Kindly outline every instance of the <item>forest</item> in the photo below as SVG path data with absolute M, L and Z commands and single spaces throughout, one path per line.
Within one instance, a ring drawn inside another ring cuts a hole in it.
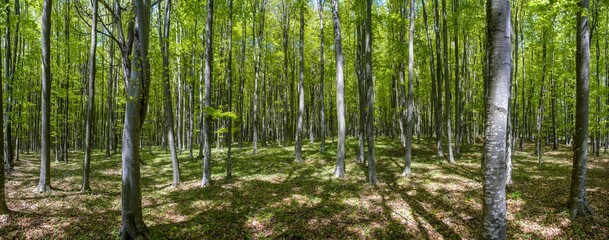
M 609 239 L 609 0 L 122 0 L 3 0 L 0 6 L 0 143 L 0 239 Z

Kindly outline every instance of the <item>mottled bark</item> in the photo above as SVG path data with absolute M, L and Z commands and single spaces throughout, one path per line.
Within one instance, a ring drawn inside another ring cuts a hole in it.
M 89 70 L 87 105 L 86 122 L 85 152 L 83 170 L 83 174 L 81 190 L 83 192 L 91 190 L 89 182 L 90 168 L 93 132 L 93 115 L 95 110 L 95 106 L 94 102 L 95 98 L 96 59 L 97 35 L 98 0 L 93 0 L 92 4 L 91 41 L 88 66 Z
M 507 127 L 509 110 L 512 55 L 511 36 L 511 13 L 509 0 L 488 0 L 487 5 L 487 44 L 488 74 L 485 81 L 487 85 L 485 137 L 483 163 L 482 167 L 483 173 L 483 212 L 484 216 L 483 223 L 483 239 L 506 239 L 506 199 L 505 192 L 506 170 L 505 155 Z
M 590 56 L 590 33 L 588 17 L 585 11 L 589 9 L 589 0 L 579 0 L 578 5 L 582 10 L 577 12 L 577 36 L 576 40 L 577 44 L 576 61 L 576 103 L 574 147 L 573 163 L 570 192 L 568 203 L 570 211 L 571 218 L 588 215 L 591 211 L 587 201 L 586 190 L 587 165 L 588 149 L 589 101 L 589 78 Z
M 176 148 L 174 132 L 174 120 L 172 104 L 171 88 L 169 72 L 169 42 L 170 22 L 171 4 L 171 0 L 166 0 L 165 5 L 164 14 L 163 31 L 159 33 L 162 46 L 163 64 L 163 83 L 164 105 L 164 109 L 166 125 L 166 136 L 169 147 L 173 171 L 173 181 L 172 186 L 177 186 L 181 182 L 180 178 L 179 165 Z
M 4 148 L 0 146 L 0 215 L 6 214 L 10 213 L 6 202 L 5 177 L 5 169 L 4 164 L 5 160 L 4 153 Z M 3 126 L 3 119 L 4 118 L 0 117 L 0 143 L 4 142 L 3 135 L 3 130 L 1 126 Z M 0 99 L 3 99 L 2 78 L 2 75 L 0 72 Z M 3 114 L 3 106 L 2 106 L 4 101 L 0 101 L 0 116 L 4 115 Z
M 445 88 L 445 105 L 444 112 L 447 142 L 448 160 L 449 163 L 455 163 L 453 152 L 452 143 L 452 133 L 451 104 L 452 106 L 451 99 L 451 76 L 448 62 L 449 58 L 448 33 L 447 35 L 448 27 L 446 17 L 446 0 L 442 0 L 442 9 L 443 31 L 442 35 L 443 43 L 444 78 Z
M 414 86 L 414 44 L 415 22 L 415 0 L 410 0 L 410 27 L 409 36 L 408 59 L 408 85 L 407 102 L 406 125 L 405 148 L 405 167 L 402 176 L 409 176 L 411 173 L 411 164 L 412 160 L 411 157 L 413 129 L 413 114 L 414 102 L 413 98 Z
M 372 68 L 372 26 L 371 16 L 372 0 L 367 0 L 366 5 L 365 36 L 364 55 L 366 76 L 365 77 L 367 88 L 367 108 L 366 129 L 368 153 L 368 182 L 375 186 L 378 182 L 376 175 L 376 169 L 374 155 L 374 86 L 374 82 Z
M 213 0 L 207 0 L 206 34 L 205 43 L 205 69 L 204 75 L 205 87 L 204 96 L 205 94 L 204 107 L 205 114 L 203 121 L 203 145 L 204 151 L 203 172 L 203 176 L 201 186 L 208 186 L 211 182 L 211 168 L 210 164 L 211 160 L 211 153 L 210 138 L 212 133 L 211 128 L 212 115 L 208 112 L 211 107 L 211 90 L 213 66 L 213 48 L 212 44 L 213 34 Z
M 300 25 L 299 48 L 299 61 L 300 69 L 298 89 L 299 97 L 299 102 L 297 126 L 296 134 L 295 153 L 295 162 L 303 162 L 302 153 L 302 138 L 304 106 L 305 102 L 304 97 L 304 8 L 305 3 L 301 1 L 299 6 L 300 10 Z
M 336 90 L 337 112 L 338 135 L 337 156 L 337 160 L 334 175 L 336 177 L 344 177 L 345 171 L 345 145 L 346 137 L 345 114 L 344 91 L 344 64 L 342 48 L 342 41 L 340 29 L 340 20 L 338 6 L 338 0 L 332 0 L 332 10 L 334 34 L 336 65 Z
M 50 135 L 51 130 L 50 121 L 50 116 L 51 108 L 50 104 L 51 90 L 51 84 L 52 78 L 50 64 L 50 44 L 51 16 L 52 0 L 44 0 L 43 6 L 42 23 L 42 35 L 41 39 L 42 45 L 42 79 L 41 118 L 41 155 L 40 176 L 38 185 L 34 191 L 41 193 L 51 191 L 50 180 L 50 148 L 51 144 Z
M 228 66 L 227 72 L 228 82 L 228 111 L 232 113 L 232 45 L 233 25 L 232 20 L 233 22 L 233 0 L 228 0 L 228 12 L 229 16 L 228 29 L 228 58 L 227 62 Z M 232 118 L 228 118 L 228 127 L 227 140 L 228 144 L 227 157 L 227 178 L 230 178 L 232 176 L 231 161 L 232 139 L 233 134 L 232 127 Z
M 326 129 L 326 125 L 324 107 L 325 102 L 324 97 L 324 88 L 325 82 L 324 76 L 325 72 L 324 51 L 324 29 L 323 14 L 323 10 L 324 0 L 319 0 L 319 7 L 320 29 L 320 88 L 319 92 L 320 100 L 320 121 L 321 125 L 320 126 L 321 130 L 320 139 L 321 143 L 320 152 L 325 154 L 325 145 Z

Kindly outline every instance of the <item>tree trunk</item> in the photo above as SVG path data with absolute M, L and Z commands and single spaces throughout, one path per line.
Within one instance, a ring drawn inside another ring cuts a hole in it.
M 5 165 L 4 148 L 0 146 L 0 215 L 9 214 L 10 212 L 7 206 L 6 200 L 5 179 Z M 0 101 L 0 143 L 4 142 L 3 135 L 3 127 L 2 129 L 3 123 L 3 110 L 3 101 Z M 0 72 L 0 99 L 3 99 L 2 78 L 2 75 Z M 1 50 L 0 53 L 1 56 Z M 0 70 L 1 72 L 1 67 Z
M 324 29 L 323 14 L 323 10 L 324 0 L 319 0 L 319 7 L 320 29 L 320 88 L 319 92 L 320 102 L 320 118 L 321 126 L 320 124 L 321 132 L 320 137 L 321 145 L 320 152 L 325 154 L 325 143 L 326 127 L 324 107 L 325 102 L 324 97 L 324 84 L 325 86 L 324 77 L 325 72 L 324 57 Z
M 365 61 L 367 93 L 367 119 L 366 117 L 367 125 L 366 130 L 368 150 L 368 182 L 373 185 L 376 185 L 378 181 L 376 175 L 376 169 L 374 155 L 374 86 L 374 82 L 372 68 L 372 27 L 371 16 L 372 0 L 367 0 L 366 5 L 365 35 Z
M 357 159 L 361 164 L 365 163 L 365 138 L 366 130 L 365 132 L 366 112 L 366 92 L 365 73 L 363 55 L 364 41 L 364 37 L 362 36 L 364 31 L 359 23 L 356 23 L 357 38 L 356 69 L 358 76 L 359 102 L 359 113 L 358 142 L 358 152 Z
M 336 60 L 336 76 L 337 86 L 336 90 L 337 112 L 338 135 L 337 156 L 337 160 L 334 175 L 336 177 L 344 177 L 345 171 L 345 140 L 346 142 L 345 120 L 344 85 L 344 65 L 342 47 L 342 41 L 340 29 L 340 20 L 338 6 L 338 0 L 332 0 L 332 11 L 334 31 L 335 54 Z
M 509 0 L 489 0 L 487 4 L 487 44 L 488 64 L 487 87 L 485 137 L 483 165 L 483 186 L 484 190 L 483 209 L 484 217 L 483 224 L 484 228 L 483 233 L 483 239 L 506 239 L 506 206 L 505 185 L 506 163 L 505 165 L 506 131 L 509 111 L 511 68 L 512 60 L 511 31 L 511 13 Z
M 446 17 L 446 0 L 442 0 L 443 24 L 443 46 L 444 54 L 443 58 L 444 62 L 444 67 L 445 99 L 445 112 L 447 135 L 448 163 L 455 163 L 452 146 L 451 108 L 451 88 L 450 84 L 451 80 L 451 75 L 449 71 L 449 65 L 448 61 L 449 57 L 448 40 L 447 29 L 448 27 Z
M 170 24 L 171 4 L 171 0 L 166 0 L 165 4 L 164 15 L 163 31 L 159 33 L 162 46 L 163 62 L 163 85 L 165 114 L 166 128 L 167 133 L 166 137 L 170 152 L 173 170 L 173 186 L 175 187 L 180 184 L 180 180 L 179 163 L 176 149 L 174 131 L 174 122 L 171 93 L 171 88 L 169 72 L 169 40 Z
M 575 126 L 573 166 L 572 171 L 570 193 L 568 202 L 571 218 L 574 219 L 579 216 L 584 216 L 592 212 L 587 202 L 586 189 L 587 157 L 588 155 L 588 136 L 589 114 L 589 76 L 590 54 L 590 33 L 587 15 L 583 12 L 589 10 L 589 0 L 580 0 L 578 5 L 582 10 L 577 12 L 577 30 L 576 77 L 576 122 Z
M 138 239 L 146 237 L 147 229 L 144 223 L 141 206 L 142 198 L 141 199 L 140 166 L 142 162 L 140 156 L 141 130 L 146 117 L 149 98 L 149 89 L 151 84 L 150 71 L 150 64 L 148 55 L 150 28 L 150 17 L 151 3 L 147 0 L 134 0 L 135 23 L 129 20 L 128 35 L 129 41 L 133 41 L 133 48 L 129 49 L 123 37 L 118 1 L 114 2 L 114 8 L 117 16 L 116 24 L 119 28 L 119 34 L 121 41 L 122 60 L 127 98 L 131 100 L 125 103 L 125 116 L 123 132 L 122 161 L 122 226 L 120 233 L 122 239 Z
M 44 0 L 43 6 L 42 23 L 42 99 L 41 104 L 42 108 L 41 131 L 41 156 L 40 177 L 38 185 L 34 191 L 40 193 L 51 191 L 50 180 L 50 148 L 51 144 L 50 135 L 51 130 L 50 121 L 50 117 L 51 105 L 50 107 L 51 87 L 50 48 L 51 11 L 52 5 L 52 0 Z
M 438 8 L 438 0 L 434 0 L 434 28 L 436 44 L 436 52 L 437 60 L 435 76 L 436 78 L 435 84 L 436 86 L 436 93 L 432 96 L 434 96 L 434 103 L 436 103 L 436 106 L 434 110 L 435 114 L 435 124 L 437 143 L 437 158 L 444 158 L 444 154 L 442 144 L 444 134 L 443 133 L 442 104 L 442 79 L 443 71 L 442 67 L 443 63 L 442 61 L 441 46 L 440 26 L 439 19 L 440 18 Z M 432 86 L 434 83 L 432 81 Z M 432 90 L 433 93 L 433 87 Z
M 205 88 L 204 113 L 205 117 L 203 123 L 203 132 L 202 130 L 203 138 L 204 152 L 203 175 L 201 186 L 204 187 L 211 183 L 211 172 L 210 168 L 211 156 L 210 138 L 212 133 L 211 128 L 211 123 L 212 117 L 209 111 L 211 107 L 211 93 L 213 58 L 213 48 L 212 44 L 213 34 L 213 0 L 207 0 L 207 7 L 205 49 L 206 52 L 205 57 Z
M 228 29 L 228 68 L 227 72 L 228 82 L 228 111 L 232 113 L 232 46 L 233 24 L 232 22 L 233 18 L 233 0 L 228 0 L 228 8 L 229 8 L 228 12 L 229 16 Z M 227 178 L 231 178 L 232 174 L 231 165 L 231 152 L 233 131 L 232 130 L 232 117 L 228 117 L 228 127 L 227 140 L 228 144 L 227 157 Z
M 89 182 L 90 168 L 93 132 L 93 115 L 95 110 L 94 107 L 95 94 L 96 60 L 97 34 L 97 24 L 98 0 L 93 0 L 92 4 L 91 41 L 88 66 L 89 70 L 87 111 L 86 120 L 86 130 L 85 151 L 83 171 L 83 176 L 81 190 L 83 193 L 91 190 Z
M 298 115 L 296 136 L 295 151 L 295 162 L 303 162 L 302 153 L 302 136 L 304 112 L 304 105 L 305 101 L 304 96 L 304 4 L 305 4 L 302 0 L 299 2 L 300 14 L 300 26 L 299 49 L 299 61 L 300 69 L 298 89 L 299 97 L 299 111 Z
M 14 168 L 14 156 L 13 147 L 11 117 L 12 107 L 12 87 L 14 79 L 14 75 L 12 73 L 12 69 L 11 65 L 14 65 L 13 61 L 11 61 L 12 55 L 11 51 L 10 22 L 10 9 L 9 0 L 4 0 L 6 16 L 5 37 L 5 56 L 4 60 L 6 88 L 7 98 L 6 110 L 3 116 L 4 120 L 4 137 L 6 141 L 4 144 L 4 157 L 6 161 L 5 164 L 7 170 L 10 171 Z
M 537 116 L 537 127 L 536 140 L 536 150 L 535 152 L 538 157 L 539 164 L 542 164 L 542 157 L 543 153 L 542 146 L 542 133 L 543 121 L 544 103 L 545 87 L 545 83 L 547 64 L 547 44 L 546 33 L 544 29 L 543 38 L 543 42 L 542 53 L 543 63 L 542 76 L 539 101 Z
M 454 28 L 455 30 L 453 39 L 455 43 L 455 85 L 455 146 L 454 153 L 457 157 L 460 155 L 461 133 L 461 110 L 462 106 L 461 93 L 461 88 L 460 84 L 461 78 L 459 66 L 459 39 L 458 35 L 459 29 L 458 21 L 459 17 L 458 8 L 459 1 L 455 0 L 453 3 L 453 8 Z
M 411 163 L 412 161 L 411 156 L 413 129 L 413 114 L 414 102 L 413 98 L 414 84 L 414 44 L 415 22 L 415 0 L 410 0 L 410 24 L 409 39 L 408 62 L 408 89 L 407 102 L 406 125 L 405 148 L 405 168 L 402 174 L 404 176 L 409 176 L 411 173 Z

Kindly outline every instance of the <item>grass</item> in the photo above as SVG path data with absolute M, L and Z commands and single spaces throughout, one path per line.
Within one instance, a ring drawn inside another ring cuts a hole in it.
M 253 155 L 250 148 L 234 151 L 232 179 L 225 179 L 225 151 L 214 151 L 212 162 L 213 184 L 209 187 L 199 188 L 202 173 L 202 160 L 189 160 L 187 152 L 179 156 L 183 183 L 177 188 L 171 188 L 171 164 L 168 155 L 159 149 L 153 149 L 154 155 L 149 154 L 147 148 L 143 150 L 142 185 L 144 217 L 152 239 L 437 239 L 475 239 L 481 236 L 482 188 L 480 166 L 482 147 L 478 145 L 462 147 L 463 153 L 454 166 L 436 158 L 432 141 L 425 141 L 414 144 L 413 176 L 402 178 L 403 150 L 398 141 L 380 138 L 375 145 L 379 186 L 366 185 L 367 168 L 356 163 L 354 154 L 357 148 L 356 140 L 349 140 L 348 144 L 346 177 L 342 179 L 333 178 L 336 144 L 328 142 L 326 154 L 318 153 L 318 144 L 304 146 L 305 162 L 300 164 L 293 161 L 293 147 L 265 147 Z M 109 158 L 96 151 L 93 158 L 91 181 L 92 193 L 80 193 L 82 153 L 71 153 L 69 163 L 52 163 L 52 192 L 45 194 L 32 193 L 38 179 L 39 159 L 38 155 L 22 155 L 13 172 L 7 176 L 8 205 L 13 211 L 13 216 L 0 218 L 0 239 L 117 239 L 120 223 L 120 154 Z M 589 159 L 588 183 L 588 197 L 597 213 L 593 216 L 570 221 L 565 206 L 569 192 L 571 165 L 570 147 L 563 146 L 559 151 L 546 150 L 543 165 L 539 166 L 536 157 L 527 152 L 516 152 L 514 159 L 514 185 L 508 188 L 508 239 L 609 239 L 609 161 L 607 155 Z

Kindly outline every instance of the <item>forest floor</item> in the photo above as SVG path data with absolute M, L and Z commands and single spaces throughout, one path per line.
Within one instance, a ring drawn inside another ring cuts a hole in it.
M 482 145 L 465 146 L 455 165 L 436 158 L 432 140 L 414 143 L 413 175 L 407 179 L 400 176 L 403 169 L 403 149 L 398 141 L 381 139 L 376 142 L 376 155 L 379 184 L 375 187 L 366 184 L 367 168 L 354 160 L 358 142 L 352 138 L 348 143 L 346 177 L 342 179 L 333 178 L 336 144 L 328 143 L 326 154 L 319 154 L 318 143 L 304 146 L 305 162 L 300 164 L 293 162 L 293 147 L 279 147 L 261 148 L 257 154 L 251 154 L 251 147 L 233 151 L 233 178 L 225 179 L 225 151 L 214 151 L 212 162 L 213 183 L 210 187 L 199 188 L 203 168 L 200 160 L 190 160 L 186 152 L 179 156 L 183 183 L 177 188 L 171 188 L 172 170 L 168 154 L 156 148 L 151 154 L 144 148 L 142 175 L 143 214 L 152 239 L 451 239 L 475 239 L 481 236 L 482 187 L 480 166 Z M 0 218 L 0 239 L 117 239 L 120 223 L 121 166 L 119 153 L 107 159 L 102 152 L 96 151 L 92 163 L 91 185 L 93 192 L 80 194 L 82 153 L 71 153 L 68 163 L 52 163 L 52 193 L 39 194 L 31 192 L 38 180 L 39 159 L 37 155 L 22 155 L 13 172 L 8 175 L 7 189 L 9 206 L 14 212 L 10 218 Z M 588 185 L 588 198 L 597 214 L 571 222 L 565 206 L 569 192 L 571 169 L 571 148 L 563 145 L 558 151 L 546 150 L 541 167 L 531 152 L 534 147 L 527 145 L 527 152 L 516 152 L 514 159 L 514 185 L 508 188 L 508 239 L 609 239 L 609 154 L 589 158 Z

